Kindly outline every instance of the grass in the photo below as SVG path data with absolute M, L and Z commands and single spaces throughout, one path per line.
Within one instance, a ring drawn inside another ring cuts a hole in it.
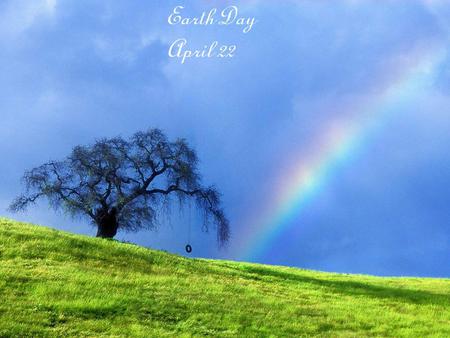
M 239 336 L 248 337 L 311 336 L 356 337 L 376 336 L 391 337 L 450 337 L 450 280 L 419 278 L 385 278 L 357 275 L 347 275 L 317 272 L 284 267 L 276 267 L 244 263 L 186 258 L 129 244 L 87 237 L 0 218 L 0 337 L 81 336 L 108 337 Z

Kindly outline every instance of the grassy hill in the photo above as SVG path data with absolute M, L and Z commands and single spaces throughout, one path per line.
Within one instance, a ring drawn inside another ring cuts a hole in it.
M 450 337 L 450 280 L 415 278 L 381 278 L 357 275 L 343 275 L 235 262 L 189 259 L 128 244 L 76 235 L 37 226 L 0 219 L 0 337 L 75 336 L 121 337 L 126 336 L 158 337 L 189 336 L 317 336 L 350 337 L 379 336 Z

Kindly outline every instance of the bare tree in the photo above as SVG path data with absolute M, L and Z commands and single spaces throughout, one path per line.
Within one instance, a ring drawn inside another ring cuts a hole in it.
M 169 196 L 174 196 L 181 202 L 187 199 L 194 199 L 198 208 L 204 212 L 206 230 L 211 219 L 216 226 L 218 243 L 222 245 L 229 240 L 229 223 L 221 207 L 220 196 L 215 187 L 203 187 L 198 170 L 198 159 L 195 151 L 182 138 L 171 143 L 159 129 L 152 129 L 146 132 L 137 132 L 128 141 L 120 137 L 99 140 L 91 146 L 77 146 L 67 158 L 62 161 L 52 161 L 26 172 L 23 179 L 27 190 L 11 204 L 10 209 L 15 212 L 24 210 L 28 206 L 44 196 L 55 209 L 63 209 L 73 216 L 87 216 L 97 228 L 97 237 L 113 238 L 119 229 L 130 231 L 137 231 L 141 229 L 154 229 L 157 224 L 157 215 L 165 203 L 175 201 Z

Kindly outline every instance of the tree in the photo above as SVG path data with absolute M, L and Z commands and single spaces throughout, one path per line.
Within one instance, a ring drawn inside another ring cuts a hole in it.
M 206 230 L 211 219 L 216 226 L 218 243 L 223 246 L 229 239 L 229 223 L 221 207 L 220 195 L 214 187 L 203 187 L 198 170 L 198 159 L 195 151 L 181 138 L 171 143 L 159 129 L 152 129 L 148 131 L 135 133 L 128 141 L 120 137 L 99 140 L 90 146 L 76 146 L 68 157 L 61 161 L 51 161 L 25 173 L 23 179 L 26 188 L 25 193 L 16 198 L 9 208 L 15 212 L 24 210 L 41 198 L 46 198 L 52 207 L 66 211 L 73 217 L 81 216 L 89 218 L 97 228 L 97 237 L 113 238 L 120 229 L 127 231 L 137 231 L 143 229 L 154 229 L 157 225 L 158 212 L 168 203 L 174 202 L 173 195 L 181 203 L 187 199 L 194 199 L 198 208 L 203 212 Z

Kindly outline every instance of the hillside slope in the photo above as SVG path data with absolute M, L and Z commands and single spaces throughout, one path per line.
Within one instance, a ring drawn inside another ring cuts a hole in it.
M 429 336 L 450 337 L 450 280 L 405 278 L 381 278 L 365 276 L 322 273 L 289 268 L 221 261 L 189 259 L 128 244 L 76 235 L 37 226 L 0 219 L 0 336 L 143 336 L 246 336 L 347 336 L 351 337 L 374 336 Z

